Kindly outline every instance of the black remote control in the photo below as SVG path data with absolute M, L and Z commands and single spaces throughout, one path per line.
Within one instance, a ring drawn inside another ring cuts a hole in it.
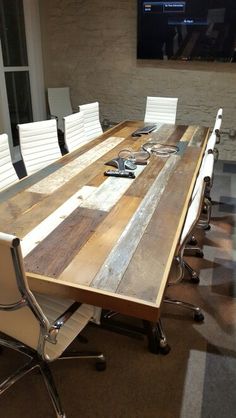
M 135 176 L 134 172 L 130 172 L 125 170 L 108 170 L 104 172 L 104 175 L 107 176 L 121 177 L 134 179 L 135 177 Z

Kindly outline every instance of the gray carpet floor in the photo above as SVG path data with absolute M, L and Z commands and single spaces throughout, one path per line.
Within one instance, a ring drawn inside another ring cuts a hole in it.
M 197 236 L 203 248 L 204 259 L 188 257 L 188 262 L 199 271 L 200 281 L 198 285 L 190 283 L 187 277 L 180 285 L 171 287 L 167 292 L 172 296 L 198 304 L 202 307 L 205 315 L 204 323 L 194 323 L 191 313 L 177 307 L 165 306 L 163 312 L 163 323 L 171 349 L 169 355 L 155 355 L 148 352 L 146 338 L 133 338 L 88 325 L 82 334 L 88 338 L 88 344 L 74 342 L 73 347 L 79 349 L 96 349 L 103 351 L 107 359 L 107 371 L 97 373 L 92 362 L 86 360 L 54 362 L 51 367 L 60 396 L 68 418 L 211 418 L 236 418 L 236 274 L 235 270 L 236 254 L 236 234 L 235 230 L 236 208 L 236 163 L 228 161 L 218 161 L 215 166 L 214 186 L 212 192 L 213 205 L 212 226 L 210 231 L 198 231 Z M 33 372 L 23 378 L 0 397 L 0 417 L 5 418 L 54 418 L 55 414 L 40 374 Z M 22 363 L 22 356 L 5 348 L 0 357 L 0 380 Z

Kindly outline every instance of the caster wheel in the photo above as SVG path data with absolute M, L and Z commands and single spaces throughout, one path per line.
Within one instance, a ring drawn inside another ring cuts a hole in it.
M 160 351 L 159 349 L 160 354 L 165 355 L 166 355 L 170 352 L 171 348 L 167 343 L 165 346 L 160 346 Z
M 191 237 L 191 240 L 189 242 L 190 245 L 195 246 L 197 245 L 197 239 L 193 237 L 192 239 Z
M 198 284 L 200 281 L 199 277 L 194 275 L 193 277 L 192 275 L 190 279 L 191 283 Z
M 203 229 L 207 231 L 210 230 L 211 228 L 211 227 L 209 224 L 208 226 Z
M 194 316 L 194 321 L 199 322 L 203 322 L 204 320 L 204 316 L 200 311 L 199 313 L 195 313 Z
M 106 361 L 97 361 L 95 366 L 97 371 L 102 371 L 106 370 Z

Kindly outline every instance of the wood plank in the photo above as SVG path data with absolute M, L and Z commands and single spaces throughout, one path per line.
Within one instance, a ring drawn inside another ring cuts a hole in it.
M 135 172 L 136 179 L 111 177 L 106 177 L 106 181 L 102 183 L 100 187 L 96 188 L 94 192 L 90 194 L 88 198 L 83 200 L 81 206 L 85 208 L 102 210 L 103 211 L 110 211 L 111 209 L 118 201 L 126 191 L 130 188 L 131 184 L 138 180 L 136 180 L 144 170 L 147 167 L 143 166 L 138 166 Z
M 111 211 L 100 225 L 99 225 L 94 233 L 86 243 L 78 254 L 70 264 L 59 277 L 59 280 L 71 282 L 88 286 L 94 278 L 97 273 L 119 238 L 131 218 L 137 209 L 140 203 L 140 199 L 138 198 L 123 196 L 117 204 Z
M 7 232 L 9 227 L 9 223 L 13 222 L 15 220 L 21 215 L 26 212 L 37 204 L 45 198 L 45 195 L 43 194 L 24 192 L 23 190 L 19 199 L 18 195 L 14 196 L 10 199 L 0 204 L 0 230 L 3 232 Z
M 40 242 L 34 250 L 30 254 L 25 257 L 25 265 L 26 271 L 28 271 L 50 277 L 58 277 L 73 259 L 87 240 L 89 239 L 97 225 L 105 218 L 106 214 L 105 212 L 93 210 L 85 209 L 79 207 L 60 224 L 54 231 L 49 234 L 47 238 Z
M 145 169 L 136 180 L 136 181 L 132 183 L 132 184 L 126 192 L 125 194 L 128 196 L 136 196 L 142 198 L 146 195 L 150 186 L 155 179 L 159 174 L 163 168 L 167 160 L 168 159 L 162 159 L 155 157 L 157 156 L 152 155 L 149 162 L 147 166 L 145 166 Z
M 30 252 L 62 223 L 73 211 L 77 209 L 90 194 L 94 191 L 94 187 L 89 186 L 85 186 L 77 192 L 67 200 L 59 207 L 52 213 L 41 222 L 32 230 L 28 234 L 24 236 L 21 246 L 23 257 L 25 257 Z
M 200 147 L 202 146 L 202 138 L 205 138 L 209 136 L 209 129 L 205 127 L 198 127 L 198 128 L 194 133 L 189 143 L 189 146 Z

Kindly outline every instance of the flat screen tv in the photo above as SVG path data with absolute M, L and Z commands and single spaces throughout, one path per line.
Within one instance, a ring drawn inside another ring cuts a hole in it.
M 152 1 L 138 0 L 138 28 L 137 51 L 137 59 L 144 59 L 179 60 L 190 60 L 211 61 L 236 62 L 236 0 L 197 0 L 175 1 Z

